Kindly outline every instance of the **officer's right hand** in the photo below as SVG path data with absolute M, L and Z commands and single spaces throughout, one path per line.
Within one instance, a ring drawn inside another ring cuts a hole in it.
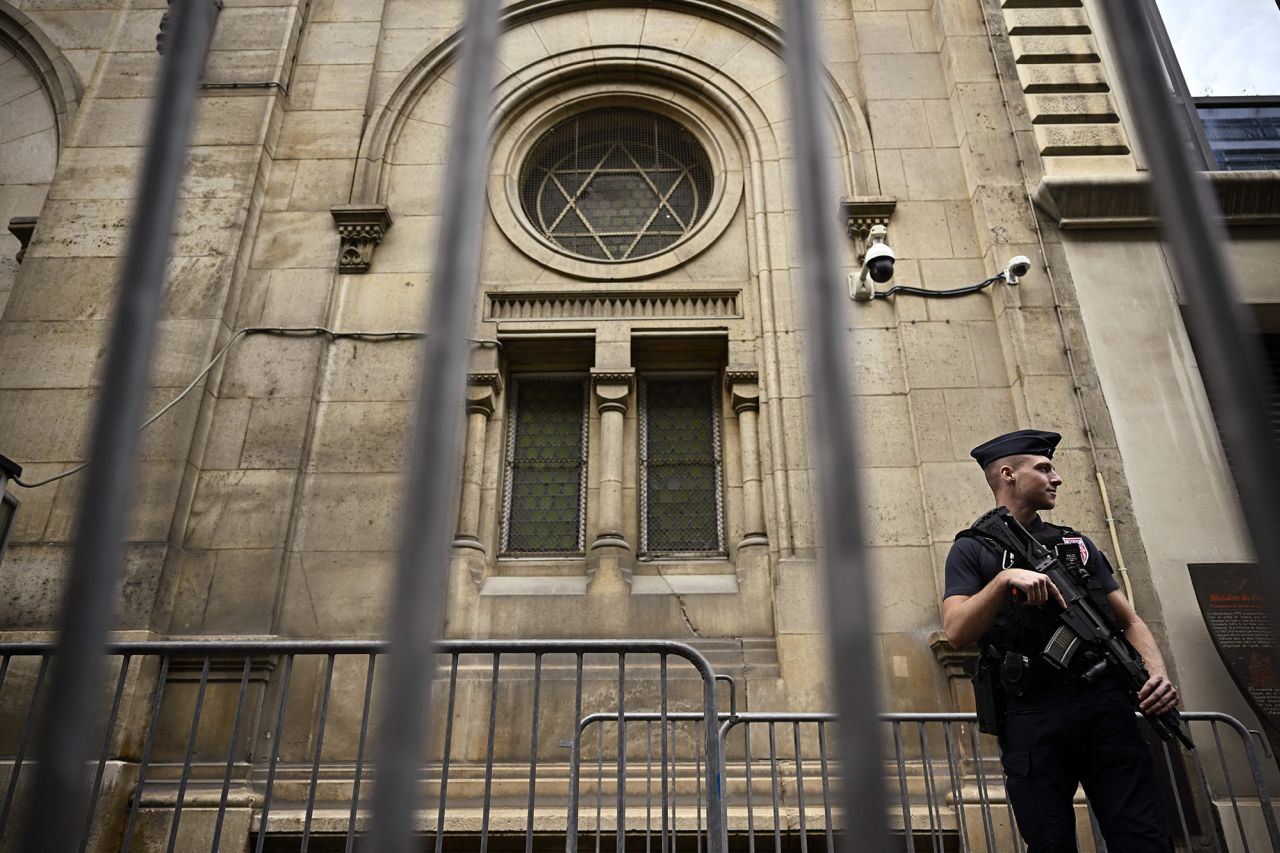
M 1024 600 L 1028 604 L 1038 606 L 1042 605 L 1052 598 L 1065 610 L 1067 605 L 1057 588 L 1046 575 L 1025 569 L 1011 568 L 1003 570 L 1001 574 L 1010 593 Z

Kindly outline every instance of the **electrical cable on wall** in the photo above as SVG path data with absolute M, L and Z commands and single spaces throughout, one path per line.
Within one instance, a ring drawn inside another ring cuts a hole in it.
M 253 326 L 237 329 L 182 391 L 143 422 L 139 428 L 139 432 L 145 430 L 173 408 L 191 392 L 225 356 L 235 342 L 245 336 L 252 334 L 265 334 L 292 337 L 301 337 L 323 335 L 332 340 L 349 339 L 371 341 L 416 340 L 426 336 L 423 332 L 402 330 L 384 331 L 339 331 L 320 326 Z M 81 471 L 90 464 L 91 460 L 87 460 L 68 469 L 41 480 L 28 483 L 17 477 L 11 479 L 14 484 L 30 490 L 62 479 Z M 476 345 L 501 347 L 501 343 L 495 339 L 466 338 Z

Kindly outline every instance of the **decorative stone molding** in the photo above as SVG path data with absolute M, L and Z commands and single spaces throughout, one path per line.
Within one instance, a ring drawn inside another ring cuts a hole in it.
M 856 255 L 860 263 L 866 252 L 866 245 L 870 230 L 875 225 L 887 226 L 896 206 L 896 200 L 888 197 L 863 197 L 850 200 L 841 200 L 839 212 L 849 238 L 854 242 Z
M 1032 194 L 1036 205 L 1055 220 L 1062 229 L 1107 228 L 1155 228 L 1158 222 L 1151 193 L 1151 184 L 1148 174 L 1116 174 L 1085 176 L 1045 176 Z M 1234 171 L 1206 173 L 1227 222 L 1233 225 L 1272 225 L 1280 223 L 1280 175 L 1273 171 Z
M 344 274 L 355 274 L 369 272 L 374 249 L 382 240 L 393 221 L 386 206 L 370 204 L 333 205 L 331 212 L 341 237 L 338 260 L 338 271 Z
M 725 379 L 726 389 L 730 392 L 732 409 L 739 415 L 744 411 L 758 411 L 760 399 L 759 382 L 758 372 L 754 370 L 732 368 L 725 371 Z
M 739 290 L 715 291 L 693 291 L 683 290 L 657 293 L 620 291 L 588 294 L 553 292 L 488 293 L 487 320 L 555 320 L 665 318 L 699 318 L 740 319 Z
M 15 259 L 18 263 L 22 263 L 26 251 L 32 238 L 34 230 L 37 224 L 37 217 L 22 216 L 10 218 L 7 229 L 20 241 L 20 249 L 15 255 Z

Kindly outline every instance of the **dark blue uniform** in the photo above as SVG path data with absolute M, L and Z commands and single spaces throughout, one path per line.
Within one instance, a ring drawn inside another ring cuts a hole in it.
M 1040 660 L 1041 643 L 1035 648 L 1000 648 L 1000 652 L 1019 651 L 1032 660 L 1028 689 L 1022 696 L 1006 696 L 1007 717 L 999 739 L 1008 795 L 1020 830 L 1032 853 L 1077 850 L 1072 797 L 1082 784 L 1111 853 L 1141 853 L 1172 850 L 1150 756 L 1137 725 L 1133 707 L 1118 680 L 1108 674 L 1090 684 L 1056 671 Z M 1000 555 L 981 541 L 967 537 L 956 540 L 947 558 L 944 596 L 976 594 L 1003 569 L 1013 566 L 1011 554 Z M 1105 593 L 1118 589 L 1105 555 L 1086 537 L 1046 523 L 1037 517 L 1027 530 L 1050 549 L 1063 541 L 1081 548 L 1086 568 L 1097 577 Z M 990 634 L 981 641 L 985 651 Z

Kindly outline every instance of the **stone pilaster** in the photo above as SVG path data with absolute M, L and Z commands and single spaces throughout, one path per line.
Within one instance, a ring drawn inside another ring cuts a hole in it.
M 470 566 L 473 578 L 478 581 L 482 575 L 485 556 L 485 548 L 479 537 L 481 493 L 484 474 L 484 458 L 487 441 L 488 422 L 496 408 L 496 398 L 501 392 L 501 379 L 498 373 L 470 373 L 466 401 L 467 425 L 458 524 L 453 546 L 455 556 L 476 559 L 478 564 Z
M 595 536 L 590 546 L 589 570 L 592 576 L 592 585 L 606 581 L 611 587 L 617 581 L 630 579 L 629 563 L 633 550 L 623 531 L 623 473 L 624 421 L 633 389 L 634 369 L 594 369 L 592 373 L 593 394 L 600 420 L 600 475 Z
M 739 439 L 741 459 L 743 505 L 742 514 L 743 537 L 738 550 L 768 545 L 763 506 L 763 484 L 759 452 L 758 419 L 760 396 L 758 372 L 751 370 L 731 370 L 726 371 L 726 385 L 731 395 L 731 404 L 739 422 Z

